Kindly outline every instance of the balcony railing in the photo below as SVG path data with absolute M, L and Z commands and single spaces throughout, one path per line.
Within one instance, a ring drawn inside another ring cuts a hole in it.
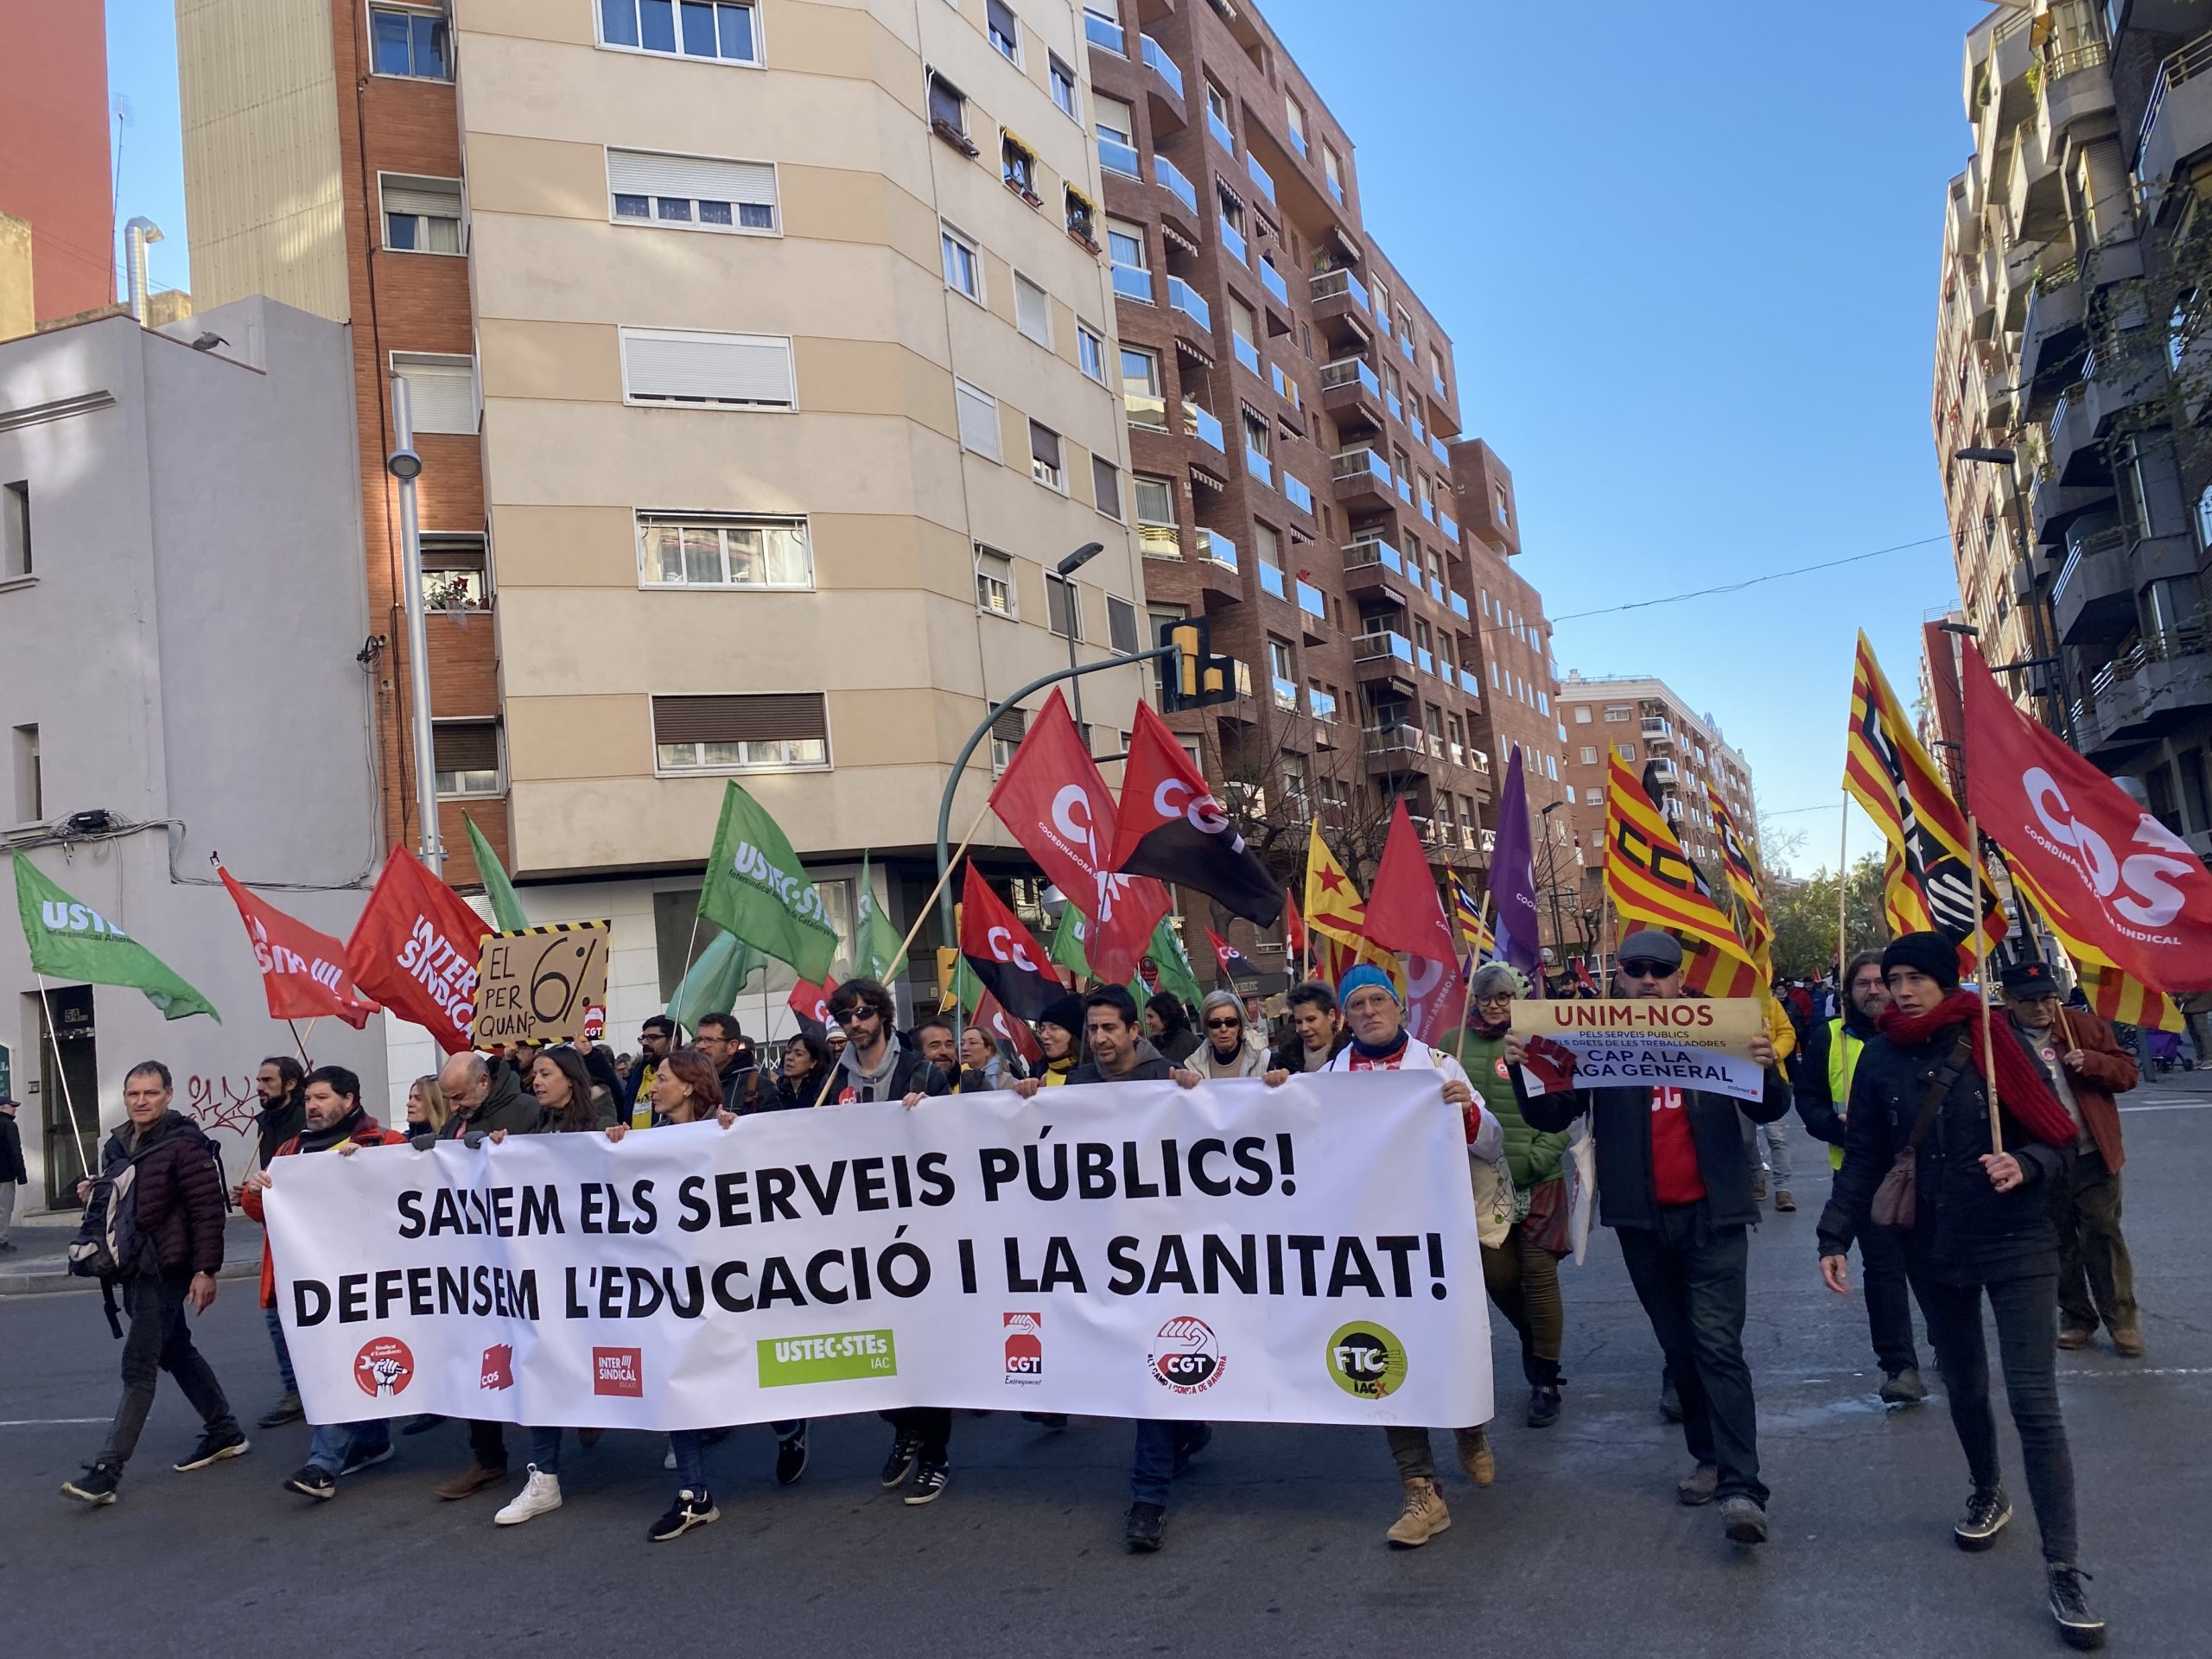
M 1084 16 L 1086 38 L 1090 44 L 1119 55 L 1127 56 L 1124 31 L 1117 22 L 1086 10 Z
M 1470 607 L 1464 595 L 1454 590 L 1448 591 L 1446 602 L 1452 612 L 1462 620 L 1468 620 L 1470 616 Z
M 1283 494 L 1292 504 L 1309 514 L 1314 512 L 1313 498 L 1310 487 L 1286 469 L 1281 474 L 1281 487 Z
M 1096 141 L 1102 169 L 1140 180 L 1142 176 L 1138 151 L 1130 145 L 1100 133 Z
M 1273 484 L 1274 472 L 1271 461 L 1266 454 L 1248 446 L 1244 452 L 1246 467 L 1249 474 L 1269 485 Z
M 1354 639 L 1352 655 L 1357 663 L 1389 658 L 1410 664 L 1413 661 L 1412 642 L 1408 637 L 1393 630 L 1365 630 Z
M 1186 400 L 1184 404 L 1185 435 L 1194 436 L 1225 455 L 1225 437 L 1223 425 L 1219 418 L 1201 406 Z
M 1301 611 L 1314 617 L 1326 620 L 1326 607 L 1325 596 L 1318 588 L 1302 580 L 1298 580 L 1295 584 L 1298 607 Z
M 1447 467 L 1451 465 L 1451 457 L 1448 447 L 1439 435 L 1432 430 L 1428 441 L 1430 450 L 1440 462 Z
M 1395 477 L 1395 491 L 1402 503 L 1411 505 L 1414 499 L 1409 478 L 1402 474 Z
M 2076 396 L 2085 393 L 2087 389 L 2084 383 L 2077 382 L 2063 391 L 2054 406 L 2048 427 L 2054 449 L 2059 439 L 2068 414 Z M 2085 361 L 2085 371 L 2089 365 Z
M 1435 509 L 1433 498 L 1423 496 L 1419 504 L 1419 510 L 1423 518 L 1433 524 L 1435 518 Z M 1440 584 L 1432 583 L 1432 587 L 1440 589 L 1435 594 L 1440 603 L 1442 598 Z
M 1255 344 L 1241 334 L 1232 334 L 1232 351 L 1236 361 L 1243 365 L 1257 378 L 1262 372 L 1261 358 Z
M 1287 598 L 1285 574 L 1279 566 L 1263 562 L 1260 568 L 1261 582 L 1263 591 L 1277 598 Z
M 1408 753 L 1424 755 L 1427 751 L 1426 735 L 1419 727 L 1408 722 L 1399 722 L 1391 725 L 1364 728 L 1363 733 L 1371 751 L 1379 753 Z
M 1310 709 L 1313 719 L 1326 723 L 1333 723 L 1338 716 L 1338 702 L 1334 696 L 1309 687 L 1307 695 Z
M 1326 390 L 1356 383 L 1365 387 L 1379 398 L 1382 394 L 1381 382 L 1374 368 L 1362 359 L 1339 359 L 1323 366 L 1319 374 L 1320 385 Z
M 1162 396 L 1124 393 L 1124 401 L 1130 426 L 1161 432 L 1168 431 L 1166 400 Z
M 1480 698 L 1482 688 L 1479 677 L 1469 670 L 1462 668 L 1458 676 L 1463 690 L 1469 695 Z
M 1365 476 L 1372 479 L 1383 492 L 1389 492 L 1392 483 L 1392 475 L 1388 463 L 1380 454 L 1371 448 L 1359 448 L 1338 453 L 1332 459 L 1332 478 L 1338 480 Z
M 1113 289 L 1118 296 L 1151 304 L 1154 302 L 1153 276 L 1150 270 L 1141 267 L 1116 264 L 1112 267 L 1111 279 Z
M 1264 198 L 1273 204 L 1276 200 L 1276 189 L 1272 177 L 1255 157 L 1248 152 L 1246 156 L 1248 174 Z
M 1340 296 L 1347 296 L 1363 311 L 1372 312 L 1371 302 L 1366 287 L 1354 273 L 1348 269 L 1328 271 L 1313 276 L 1310 281 L 1310 297 L 1315 302 Z
M 1287 283 L 1268 256 L 1263 255 L 1258 268 L 1262 288 L 1285 307 L 1289 304 Z
M 1153 68 L 1179 98 L 1184 94 L 1185 86 L 1181 71 L 1160 42 L 1147 35 L 1140 35 L 1140 51 L 1142 62 Z
M 1325 178 L 1325 187 L 1330 196 L 1341 207 L 1345 204 L 1345 195 L 1340 180 L 1332 176 Z
M 1440 529 L 1447 541 L 1455 546 L 1461 543 L 1460 528 L 1456 519 L 1447 513 L 1440 513 L 1439 521 Z M 1463 607 L 1459 613 L 1464 616 L 1466 613 Z M 1462 607 L 1465 601 L 1461 600 Z
M 1449 399 L 1446 383 L 1442 377 L 1432 374 L 1432 391 L 1440 400 Z
M 1277 708 L 1288 711 L 1295 711 L 1298 706 L 1299 689 L 1294 680 L 1271 677 L 1274 702 Z
M 1233 571 L 1239 568 L 1237 549 L 1234 541 L 1221 532 L 1200 527 L 1196 532 L 1197 548 L 1201 559 Z
M 1400 397 L 1395 391 L 1386 389 L 1384 395 L 1385 404 L 1390 415 L 1395 418 L 1403 419 L 1402 405 Z
M 1416 645 L 1415 650 L 1415 664 L 1421 671 L 1433 676 L 1436 671 L 1433 653 L 1429 649 Z
M 1391 543 L 1380 537 L 1370 537 L 1356 538 L 1345 548 L 1343 557 L 1344 568 L 1347 574 L 1356 570 L 1379 565 L 1396 574 L 1403 574 L 1403 563 L 1398 551 Z
M 1419 405 L 1415 404 L 1408 412 L 1408 421 L 1417 443 L 1427 445 L 1427 432 Z
M 1173 525 L 1141 524 L 1137 528 L 1143 556 L 1180 559 L 1181 543 L 1179 526 Z
M 1280 363 L 1270 365 L 1270 377 L 1274 391 L 1295 411 L 1303 409 L 1301 392 L 1296 382 L 1287 375 Z
M 2139 159 L 2162 114 L 2164 97 L 2169 90 L 2212 69 L 2212 31 L 2185 44 L 2162 61 L 2156 73 L 2139 132 L 2136 158 Z
M 1210 105 L 1207 113 L 1208 129 L 1224 149 L 1233 156 L 1237 152 L 1233 133 L 1227 124 Z
M 1166 156 L 1155 153 L 1154 163 L 1154 181 L 1182 203 L 1188 213 L 1197 214 L 1198 199 L 1195 187 L 1188 177 Z
M 1249 265 L 1249 260 L 1247 241 L 1243 234 L 1224 215 L 1219 220 L 1220 235 L 1224 248 L 1240 262 Z
M 1402 353 L 1406 361 L 1412 364 L 1415 359 L 1415 353 L 1411 334 L 1402 332 L 1398 338 L 1398 341 Z
M 1167 281 L 1168 302 L 1171 308 L 1182 311 L 1198 323 L 1201 327 L 1211 333 L 1211 327 L 1210 306 L 1207 302 L 1182 278 L 1171 276 Z

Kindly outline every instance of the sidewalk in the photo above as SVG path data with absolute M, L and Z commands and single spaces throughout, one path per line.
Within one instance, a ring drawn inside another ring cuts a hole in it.
M 17 1214 L 9 1237 L 15 1249 L 0 1255 L 0 1297 L 96 1287 L 98 1281 L 68 1274 L 65 1252 L 81 1219 L 81 1211 L 71 1210 Z M 226 1222 L 224 1265 L 219 1279 L 257 1278 L 264 1237 L 261 1225 L 234 1211 Z

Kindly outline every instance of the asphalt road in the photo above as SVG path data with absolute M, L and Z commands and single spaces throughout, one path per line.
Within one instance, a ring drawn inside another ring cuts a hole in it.
M 933 1507 L 909 1511 L 874 1484 L 887 1433 L 872 1417 L 817 1423 L 813 1469 L 795 1489 L 773 1486 L 768 1431 L 747 1428 L 714 1453 L 721 1523 L 661 1548 L 642 1536 L 671 1491 L 658 1440 L 618 1433 L 569 1461 L 564 1509 L 515 1530 L 490 1524 L 504 1491 L 443 1504 L 427 1490 L 467 1461 L 458 1427 L 399 1441 L 400 1455 L 319 1507 L 279 1489 L 305 1453 L 305 1427 L 257 1434 L 253 1454 L 190 1476 L 169 1471 L 195 1424 L 168 1382 L 116 1507 L 87 1512 L 56 1490 L 95 1449 L 114 1398 L 116 1353 L 92 1294 L 0 1298 L 0 1623 L 13 1654 L 77 1651 L 94 1635 L 168 1655 L 632 1654 L 698 1649 L 791 1655 L 1202 1654 L 1212 1658 L 1379 1651 L 1815 1659 L 1919 1651 L 1965 1659 L 2063 1652 L 2043 1609 L 2039 1558 L 2010 1426 L 2004 1446 L 2020 1519 L 1991 1554 L 1961 1555 L 1947 1530 L 1967 1492 L 1963 1464 L 1942 1405 L 1885 1414 L 1859 1303 L 1837 1302 L 1816 1285 L 1812 1236 L 1828 1172 L 1819 1147 L 1798 1135 L 1798 1213 L 1770 1217 L 1755 1238 L 1747 1347 L 1758 1386 L 1774 1540 L 1755 1554 L 1726 1544 L 1715 1516 L 1672 1501 L 1687 1457 L 1655 1409 L 1658 1356 L 1608 1236 L 1567 1277 L 1568 1408 L 1548 1432 L 1500 1420 L 1497 1484 L 1481 1493 L 1450 1476 L 1453 1529 L 1419 1552 L 1385 1548 L 1399 1489 L 1379 1433 L 1229 1425 L 1178 1491 L 1162 1554 L 1134 1559 L 1119 1544 L 1130 1431 L 1095 1421 L 1054 1437 L 1007 1415 L 957 1421 L 950 1491 Z M 2202 1568 L 2212 1481 L 2204 1428 L 2212 1396 L 2212 1290 L 2199 1222 L 2212 1176 L 2212 1089 L 2185 1077 L 2139 1091 L 2126 1116 L 2128 1210 L 2150 1357 L 2126 1363 L 2101 1346 L 2060 1359 L 2094 1604 L 2112 1622 L 2114 1653 L 2212 1654 L 2212 1582 Z M 249 1282 L 226 1281 L 201 1338 L 243 1416 L 274 1396 L 273 1365 Z M 1518 1399 L 1517 1363 L 1499 1364 L 1501 1401 Z

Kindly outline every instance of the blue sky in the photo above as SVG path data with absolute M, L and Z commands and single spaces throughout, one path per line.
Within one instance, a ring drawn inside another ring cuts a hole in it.
M 1506 5 L 1496 0 L 1266 0 L 1264 13 L 1353 137 L 1366 222 L 1455 340 L 1463 420 L 1515 469 L 1528 575 L 1554 618 L 1942 536 L 1946 529 L 1927 413 L 1944 185 L 1971 148 L 1958 94 L 1963 35 L 1987 10 L 1963 0 L 1882 7 L 1879 29 L 1844 29 L 1832 9 L 1737 3 L 1658 18 L 1646 4 Z M 1560 671 L 1660 673 L 1746 753 L 1772 825 L 1805 832 L 1797 868 L 1834 862 L 1853 638 L 1864 626 L 1901 695 L 1916 683 L 1917 624 L 1956 597 L 1947 548 L 1936 543 L 1716 599 L 1556 624 Z M 143 212 L 168 232 L 150 262 L 157 284 L 189 287 L 170 0 L 108 0 L 111 99 L 127 99 L 117 223 Z M 1875 832 L 1853 810 L 1853 846 L 1870 849 Z

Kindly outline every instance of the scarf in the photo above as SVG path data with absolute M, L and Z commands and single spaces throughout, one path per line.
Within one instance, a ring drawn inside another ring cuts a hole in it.
M 355 1110 L 338 1123 L 322 1129 L 303 1128 L 297 1137 L 297 1151 L 302 1154 L 326 1151 L 353 1138 L 361 1128 L 365 1113 L 357 1104 Z
M 1471 1014 L 1468 1020 L 1468 1028 L 1474 1036 L 1487 1040 L 1500 1039 L 1507 1035 L 1510 1029 L 1510 1020 L 1500 1022 L 1493 1026 L 1483 1022 L 1477 1017 Z
M 1351 1046 L 1356 1053 L 1369 1060 L 1383 1060 L 1402 1053 L 1408 1039 L 1407 1032 L 1402 1027 L 1397 1036 L 1391 1043 L 1378 1046 L 1370 1046 L 1355 1036 Z
M 1997 1100 L 2039 1141 L 2060 1148 L 2073 1145 L 2079 1132 L 2073 1120 L 2054 1094 L 2038 1065 L 2005 1027 L 1993 1026 L 1993 1031 L 2004 1031 L 2004 1039 L 1993 1044 Z M 1954 1027 L 1964 1027 L 1969 1036 L 1975 1068 L 1986 1077 L 1989 1057 L 1983 1042 L 1980 999 L 1974 992 L 1954 989 L 1929 1014 L 1910 1017 L 1893 1006 L 1878 1016 L 1879 1033 L 1894 1044 L 1913 1047 L 1932 1042 Z

